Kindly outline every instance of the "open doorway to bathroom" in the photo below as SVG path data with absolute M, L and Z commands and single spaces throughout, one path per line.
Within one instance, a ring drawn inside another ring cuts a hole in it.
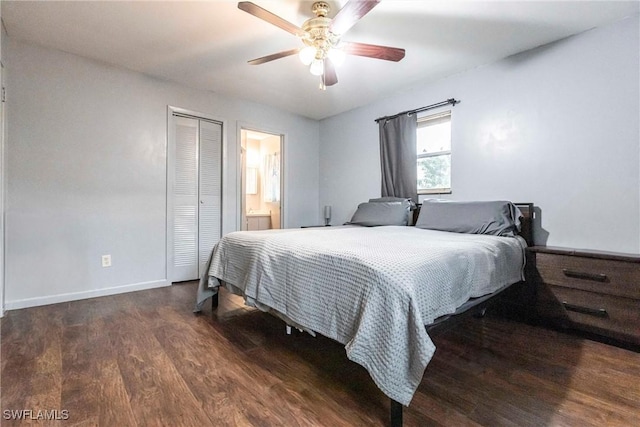
M 282 178 L 283 164 L 283 135 L 247 129 L 241 129 L 241 209 L 241 230 L 255 230 L 278 229 L 283 227 L 282 204 L 283 182 Z

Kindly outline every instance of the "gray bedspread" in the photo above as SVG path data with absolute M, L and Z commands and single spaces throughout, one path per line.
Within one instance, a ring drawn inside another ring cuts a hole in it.
M 347 357 L 365 367 L 379 388 L 391 398 L 405 405 L 409 404 L 436 349 L 424 327 L 440 316 L 452 313 L 470 298 L 485 295 L 523 279 L 525 241 L 520 238 L 451 233 L 402 226 L 366 227 L 351 226 L 230 233 L 217 244 L 210 259 L 209 276 L 201 280 L 197 304 L 201 304 L 219 283 L 214 278 L 232 285 L 236 291 L 244 294 L 247 302 L 264 310 L 271 309 L 306 329 L 320 333 L 345 345 Z

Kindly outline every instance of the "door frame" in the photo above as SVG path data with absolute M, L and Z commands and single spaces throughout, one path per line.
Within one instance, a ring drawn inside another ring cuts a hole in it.
M 221 233 L 224 229 L 225 218 L 225 200 L 228 196 L 225 186 L 225 174 L 228 164 L 227 151 L 227 138 L 226 134 L 227 120 L 213 115 L 178 107 L 167 105 L 166 152 L 166 189 L 165 196 L 166 200 L 165 223 L 165 240 L 166 244 L 165 261 L 165 280 L 168 284 L 172 284 L 173 268 L 173 246 L 174 242 L 173 235 L 173 212 L 174 206 L 172 194 L 173 194 L 174 181 L 172 172 L 175 167 L 175 141 L 172 135 L 172 129 L 174 113 L 194 118 L 217 122 L 221 124 L 222 128 L 221 132 L 222 140 L 221 184 L 222 188 L 221 203 Z
M 265 126 L 238 121 L 236 128 L 237 138 L 236 163 L 236 231 L 242 230 L 242 218 L 243 214 L 242 210 L 243 206 L 244 194 L 242 194 L 242 176 L 243 172 L 241 150 L 242 152 L 242 130 L 269 134 L 280 137 L 280 176 L 280 228 L 286 228 L 288 214 L 287 213 L 287 199 L 285 191 L 287 178 L 287 153 L 286 148 L 287 134 L 281 130 L 276 129 Z

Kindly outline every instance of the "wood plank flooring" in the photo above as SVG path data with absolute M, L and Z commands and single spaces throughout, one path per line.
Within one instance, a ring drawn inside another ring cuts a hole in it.
M 224 293 L 215 312 L 208 305 L 202 315 L 192 314 L 197 283 L 192 282 L 165 288 L 8 312 L 1 322 L 1 425 L 108 426 L 386 426 L 389 407 L 388 398 L 378 390 L 364 369 L 347 359 L 343 346 L 328 339 L 301 334 L 285 336 L 283 323 L 271 316 L 246 307 L 238 298 Z M 640 426 L 640 353 L 488 315 L 483 320 L 470 317 L 453 327 L 432 333 L 437 351 L 409 408 L 404 409 L 405 426 Z M 37 416 L 39 411 L 68 411 L 68 420 L 7 420 L 8 411 L 30 410 L 29 419 Z

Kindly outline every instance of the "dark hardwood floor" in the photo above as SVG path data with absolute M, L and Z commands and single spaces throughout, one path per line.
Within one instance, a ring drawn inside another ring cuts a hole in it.
M 378 390 L 364 369 L 347 359 L 342 345 L 322 337 L 314 338 L 305 334 L 284 335 L 284 324 L 269 315 L 242 306 L 242 301 L 225 293 L 215 311 L 208 305 L 202 315 L 193 315 L 196 285 L 194 281 L 165 288 L 8 312 L 1 322 L 1 425 L 124 426 L 385 426 L 388 418 L 389 399 Z M 454 327 L 431 334 L 438 349 L 409 408 L 404 409 L 405 426 L 567 426 L 640 425 L 640 353 L 488 315 L 481 319 L 469 317 Z M 67 421 L 7 421 L 9 411 L 32 410 L 29 416 L 35 418 L 39 411 L 67 411 Z

